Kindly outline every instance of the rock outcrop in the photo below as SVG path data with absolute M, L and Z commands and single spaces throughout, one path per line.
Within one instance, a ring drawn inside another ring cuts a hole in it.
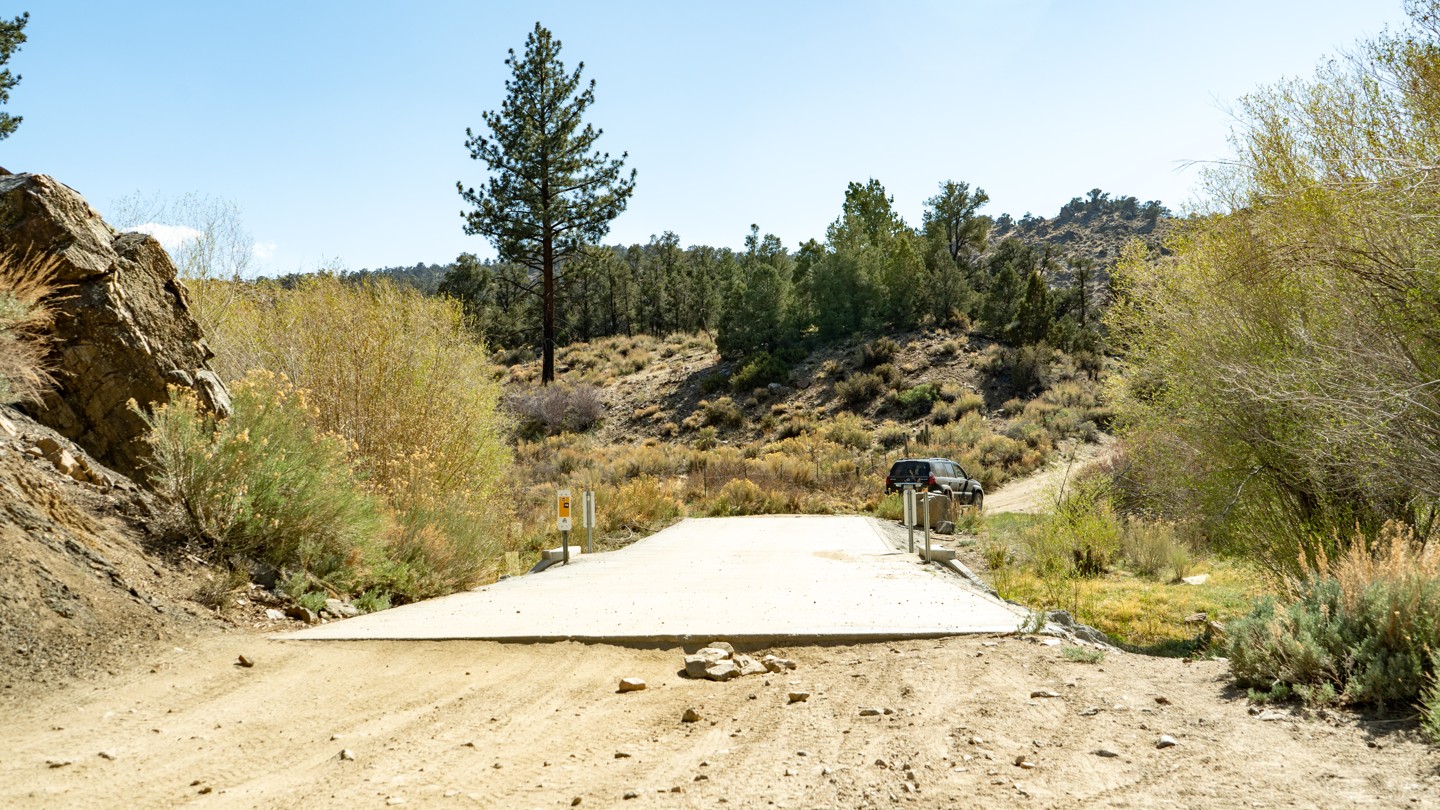
M 144 477 L 147 458 L 144 421 L 127 405 L 133 398 L 142 408 L 168 399 L 167 384 L 195 389 L 200 402 L 220 414 L 229 413 L 229 398 L 224 386 L 206 364 L 213 355 L 205 343 L 169 256 L 151 235 L 117 232 L 74 190 L 45 175 L 0 172 L 0 252 L 56 259 L 56 291 L 48 302 L 54 311 L 54 370 L 58 385 L 38 403 L 24 407 L 34 418 L 70 439 L 106 465 L 128 475 Z

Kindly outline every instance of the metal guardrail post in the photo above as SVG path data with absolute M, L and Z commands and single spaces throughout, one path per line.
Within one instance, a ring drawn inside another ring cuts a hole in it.
M 914 553 L 914 525 L 916 517 L 916 494 L 913 484 L 903 484 L 902 488 L 903 518 L 907 528 L 908 546 L 908 553 Z
M 924 538 L 925 552 L 925 561 L 930 561 L 931 542 L 930 538 L 931 530 L 931 510 L 930 505 L 934 496 L 933 493 L 926 492 L 925 497 Z

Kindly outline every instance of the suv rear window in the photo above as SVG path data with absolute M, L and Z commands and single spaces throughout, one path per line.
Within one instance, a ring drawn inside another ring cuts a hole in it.
M 890 473 L 890 477 L 906 477 L 910 478 L 919 477 L 927 477 L 930 473 L 930 463 L 923 461 L 898 461 L 892 467 Z

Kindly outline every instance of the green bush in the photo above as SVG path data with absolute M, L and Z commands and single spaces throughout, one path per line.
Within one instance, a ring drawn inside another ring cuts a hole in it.
M 737 393 L 765 387 L 772 383 L 785 383 L 789 380 L 790 366 L 780 358 L 764 351 L 745 360 L 729 381 L 731 389 Z
M 341 591 L 366 575 L 365 566 L 378 558 L 378 541 L 384 524 L 378 502 L 363 490 L 347 459 L 347 444 L 336 436 L 320 433 L 312 427 L 306 394 L 268 372 L 257 372 L 232 385 L 233 416 L 217 422 L 200 408 L 191 392 L 175 388 L 173 401 L 143 415 L 150 428 L 148 439 L 154 451 L 157 490 L 179 508 L 192 531 L 211 542 L 220 556 L 260 560 L 278 569 L 297 568 Z
M 1184 543 L 1177 538 L 1174 526 L 1170 524 L 1129 519 L 1125 524 L 1120 535 L 1120 554 L 1131 571 L 1145 577 L 1175 580 L 1184 576 L 1190 565 L 1190 554 Z
M 873 368 L 882 364 L 889 363 L 897 355 L 900 350 L 899 344 L 891 338 L 881 337 L 870 343 L 864 345 L 861 349 L 861 368 Z
M 1028 563 L 1041 577 L 1099 576 L 1120 549 L 1120 527 L 1102 482 L 1092 480 L 1076 484 L 1050 515 L 1029 530 L 1024 537 Z
M 1440 649 L 1431 653 L 1431 682 L 1422 695 L 1420 704 L 1422 729 L 1433 743 L 1440 744 Z
M 933 405 L 939 398 L 937 386 L 931 383 L 923 383 L 899 393 L 897 399 L 900 406 L 908 413 L 912 415 L 917 415 L 929 412 Z
M 1361 539 L 1336 563 L 1321 561 L 1297 582 L 1294 600 L 1285 605 L 1270 597 L 1260 600 L 1249 615 L 1231 624 L 1227 631 L 1227 654 L 1239 686 L 1272 692 L 1281 686 L 1313 700 L 1331 695 L 1348 704 L 1414 703 L 1427 698 L 1433 703 L 1436 672 L 1435 652 L 1440 649 L 1440 548 L 1417 545 L 1409 535 L 1388 527 L 1389 543 L 1372 554 Z
M 729 397 L 722 397 L 712 401 L 701 401 L 698 405 L 703 425 L 725 428 L 737 428 L 744 424 L 744 411 Z

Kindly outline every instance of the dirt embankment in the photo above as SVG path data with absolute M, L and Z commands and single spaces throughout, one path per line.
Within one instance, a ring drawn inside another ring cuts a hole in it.
M 1346 713 L 1249 713 L 1246 701 L 1229 688 L 1223 663 L 1154 659 L 1112 651 L 1098 664 L 1072 662 L 1056 647 L 1028 638 L 969 638 L 777 650 L 800 664 L 794 673 L 716 683 L 682 678 L 682 651 L 574 644 L 506 645 L 488 642 L 278 642 L 240 634 L 209 638 L 151 659 L 111 679 L 7 712 L 7 735 L 0 747 L 0 804 L 16 807 L 180 805 L 196 801 L 246 807 L 342 806 L 567 807 L 777 807 L 1128 806 L 1135 807 L 1342 806 L 1433 807 L 1440 803 L 1440 754 L 1421 743 L 1406 723 L 1367 722 Z M 616 682 L 625 675 L 644 678 L 647 690 L 619 695 Z M 789 691 L 810 691 L 807 702 L 789 703 Z M 682 722 L 686 708 L 699 712 L 699 722 Z M 1174 747 L 1156 748 L 1162 734 L 1175 739 Z M 239 653 L 253 660 L 251 669 L 234 664 Z M 872 706 L 891 713 L 860 716 Z

